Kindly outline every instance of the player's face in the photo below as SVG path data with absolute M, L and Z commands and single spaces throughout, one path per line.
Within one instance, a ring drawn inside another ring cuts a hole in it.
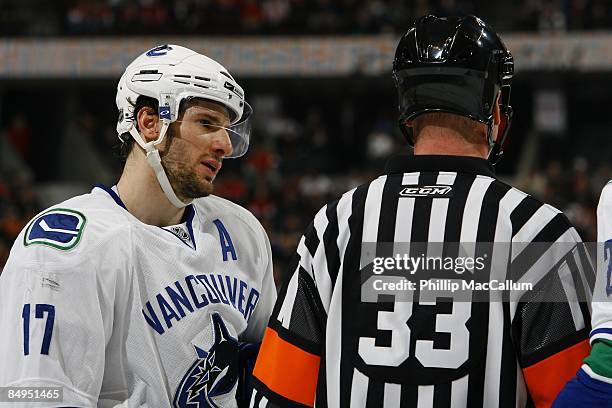
M 230 126 L 230 119 L 227 109 L 216 103 L 202 100 L 187 108 L 180 120 L 172 124 L 169 129 L 170 135 L 166 147 L 161 153 L 162 163 L 174 190 L 180 198 L 189 199 L 207 196 L 213 192 L 213 182 L 221 167 L 223 158 L 231 154 L 233 148 L 226 128 Z

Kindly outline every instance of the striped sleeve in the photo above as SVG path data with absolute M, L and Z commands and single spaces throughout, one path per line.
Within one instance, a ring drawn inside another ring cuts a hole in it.
M 577 373 L 583 359 L 589 354 L 588 336 L 590 324 L 590 315 L 588 303 L 594 279 L 594 271 L 587 252 L 578 234 L 563 213 L 528 196 L 511 214 L 513 225 L 513 241 L 510 267 L 513 280 L 532 283 L 532 290 L 517 294 L 516 301 L 512 303 L 512 336 L 517 348 L 518 357 L 530 398 L 536 407 L 549 407 L 561 389 Z
M 299 242 L 291 277 L 282 290 L 267 328 L 258 358 L 254 369 L 255 387 L 251 400 L 252 407 L 299 406 L 314 406 L 318 388 L 324 389 L 324 371 L 321 367 L 325 338 L 325 328 L 334 285 L 340 266 L 340 257 L 338 223 L 338 206 L 346 207 L 346 202 L 350 202 L 350 191 L 342 198 L 325 206 L 319 211 Z

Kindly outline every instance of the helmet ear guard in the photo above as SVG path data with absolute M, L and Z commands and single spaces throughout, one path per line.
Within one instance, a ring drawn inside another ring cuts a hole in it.
M 393 77 L 398 91 L 400 116 L 399 121 L 400 128 L 411 146 L 414 146 L 413 129 L 406 124 L 422 114 L 432 112 L 441 112 L 460 115 L 487 125 L 487 141 L 489 145 L 489 160 L 493 163 L 497 162 L 503 151 L 512 117 L 512 109 L 509 104 L 511 83 L 514 71 L 512 56 L 496 33 L 481 20 L 474 16 L 447 18 L 438 18 L 434 16 L 426 16 L 417 20 L 413 26 L 404 34 L 397 47 L 393 67 Z M 497 141 L 493 141 L 494 112 L 495 103 L 499 103 L 502 118 L 498 133 Z

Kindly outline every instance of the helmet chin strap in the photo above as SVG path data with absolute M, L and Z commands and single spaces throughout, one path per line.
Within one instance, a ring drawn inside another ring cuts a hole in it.
M 165 171 L 161 163 L 161 158 L 156 146 L 162 142 L 168 129 L 170 122 L 166 120 L 162 120 L 162 126 L 159 137 L 155 140 L 151 142 L 145 143 L 142 137 L 134 126 L 132 126 L 129 132 L 139 145 L 141 147 L 145 150 L 147 162 L 154 171 L 159 184 L 168 200 L 177 208 L 183 208 L 190 204 L 193 200 L 186 202 L 181 201 L 177 196 L 172 187 Z

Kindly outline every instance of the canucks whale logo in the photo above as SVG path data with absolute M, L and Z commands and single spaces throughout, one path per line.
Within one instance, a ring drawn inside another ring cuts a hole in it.
M 214 334 L 213 345 L 206 351 L 194 345 L 197 358 L 182 380 L 177 389 L 174 400 L 174 408 L 219 408 L 219 405 L 215 404 L 214 398 L 223 396 L 232 392 L 238 381 L 238 341 L 231 336 L 220 314 L 214 313 L 211 317 Z

